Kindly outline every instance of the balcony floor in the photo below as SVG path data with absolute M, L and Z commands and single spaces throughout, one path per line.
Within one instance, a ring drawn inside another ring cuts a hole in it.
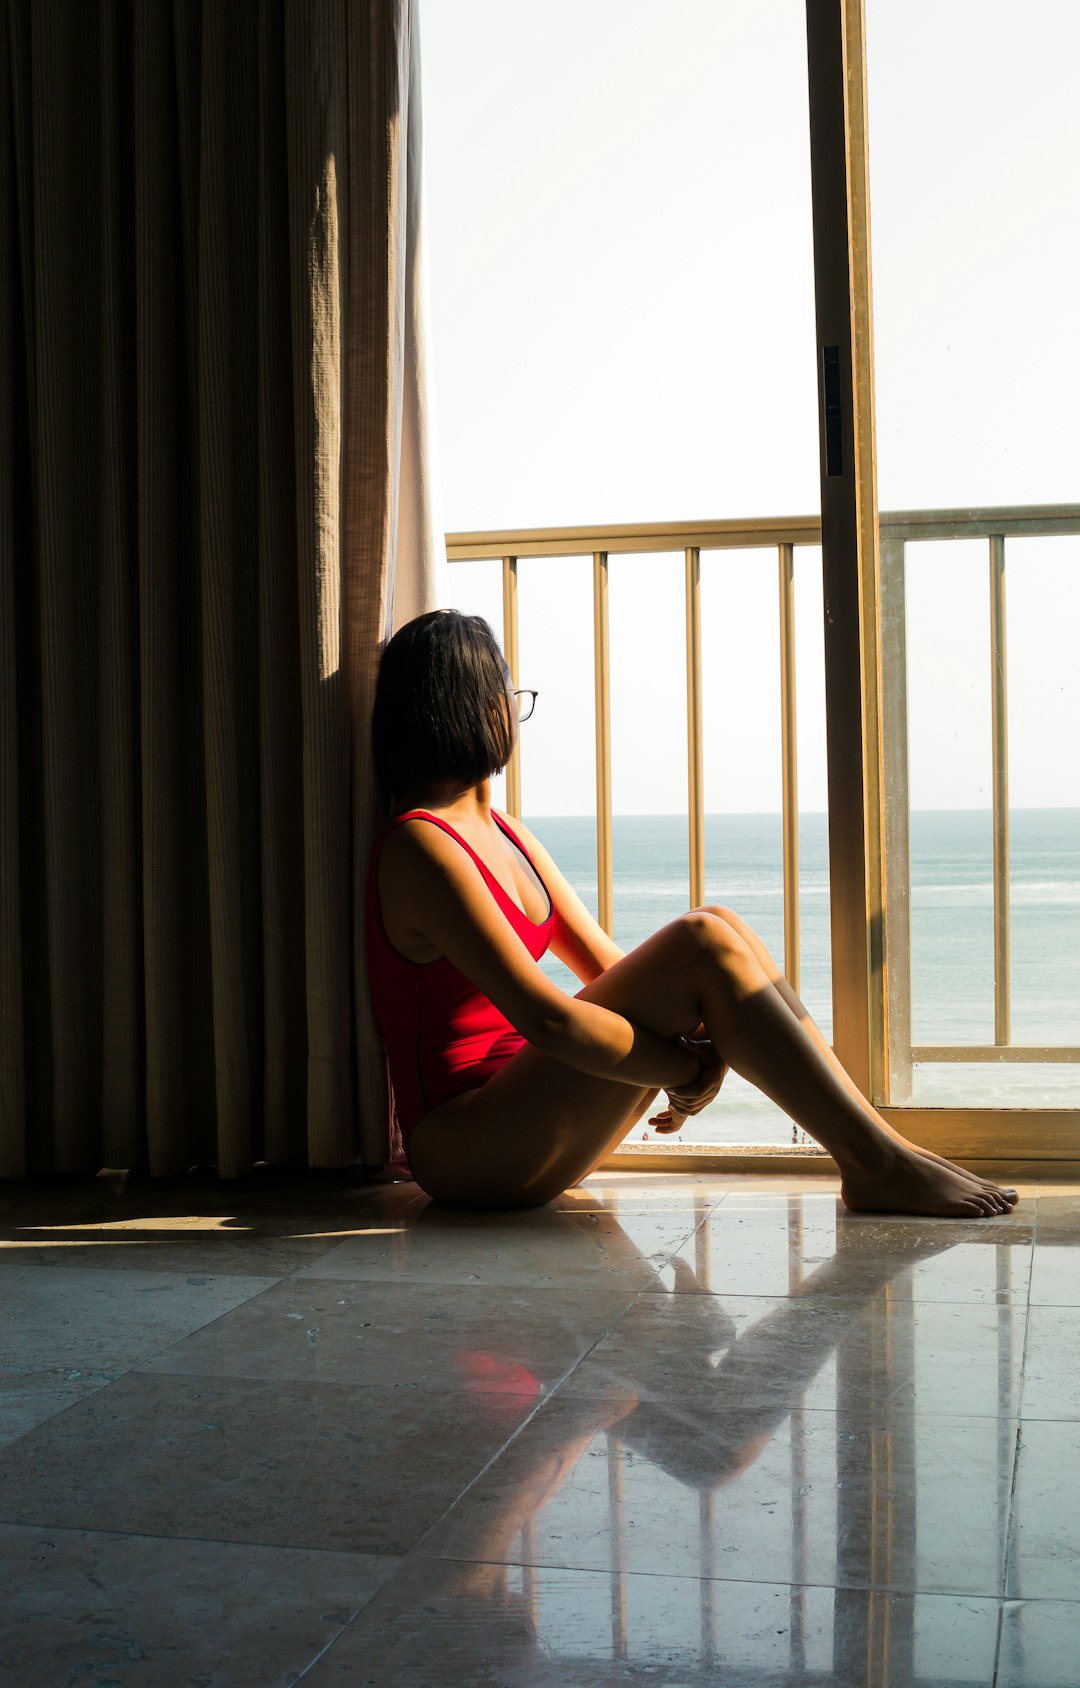
M 389 1688 L 740 1684 L 1071 1685 L 1080 1679 L 1080 1185 L 1027 1184 L 1013 1216 L 973 1223 L 847 1216 L 829 1178 L 627 1173 L 599 1174 L 542 1211 L 474 1215 L 433 1206 L 412 1184 L 370 1187 L 332 1173 L 224 1190 L 216 1182 L 0 1186 L 4 1327 L 0 1408 L 0 1543 L 6 1567 L 0 1657 L 17 1688 L 374 1684 Z

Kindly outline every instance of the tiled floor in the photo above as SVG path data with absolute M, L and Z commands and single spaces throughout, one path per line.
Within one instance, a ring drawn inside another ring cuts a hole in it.
M 302 1681 L 314 1688 L 550 1688 L 843 1685 L 1074 1688 L 1080 1683 L 1080 1186 L 1026 1185 L 1014 1216 L 971 1223 L 847 1216 L 830 1181 L 620 1173 L 595 1177 L 545 1210 L 502 1214 L 452 1212 L 430 1204 L 412 1184 L 368 1188 L 331 1175 L 225 1193 L 218 1184 L 1 1187 L 0 1682 L 13 1688 L 273 1688 Z

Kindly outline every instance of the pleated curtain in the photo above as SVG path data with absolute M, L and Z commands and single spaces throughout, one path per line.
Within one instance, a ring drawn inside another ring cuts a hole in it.
M 368 739 L 379 652 L 395 625 L 441 600 L 441 567 L 424 360 L 418 47 L 414 5 L 396 0 L 0 0 L 0 1177 L 139 1166 L 160 1177 L 203 1164 L 237 1177 L 258 1161 L 386 1165 L 401 1154 L 364 973 L 364 876 L 379 812 Z

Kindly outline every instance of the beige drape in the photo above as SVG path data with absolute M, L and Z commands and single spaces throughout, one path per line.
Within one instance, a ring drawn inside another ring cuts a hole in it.
M 411 0 L 0 0 L 0 1177 L 140 1165 L 161 1176 L 204 1163 L 234 1177 L 260 1159 L 331 1165 L 392 1160 L 400 1146 L 388 1120 L 384 1057 L 370 1014 L 364 971 L 363 882 L 378 811 L 367 734 L 379 652 L 392 627 L 440 598 L 420 309 L 418 44 Z

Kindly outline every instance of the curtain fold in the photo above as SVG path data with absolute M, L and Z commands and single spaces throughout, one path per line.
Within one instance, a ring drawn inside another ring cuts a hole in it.
M 203 1163 L 235 1177 L 257 1160 L 387 1164 L 401 1154 L 363 970 L 363 875 L 379 812 L 368 741 L 377 660 L 402 604 L 414 615 L 441 599 L 421 309 L 418 47 L 411 0 L 112 0 L 0 0 L 0 1177 L 137 1165 L 163 1176 Z

